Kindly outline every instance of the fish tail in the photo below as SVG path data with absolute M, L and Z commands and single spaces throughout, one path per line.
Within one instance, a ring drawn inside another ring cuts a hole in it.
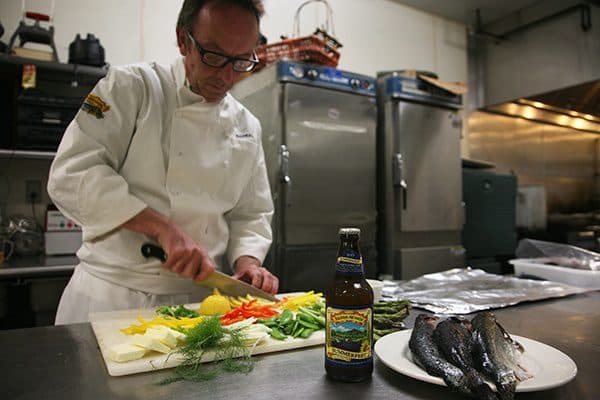
M 501 384 L 497 384 L 497 388 L 499 397 L 500 400 L 514 400 L 514 396 L 516 389 L 516 382 L 508 382 L 510 383 Z
M 498 400 L 498 397 L 494 391 L 490 387 L 481 377 L 476 370 L 467 371 L 465 375 L 468 382 L 467 385 L 469 387 L 471 396 L 477 399 L 482 400 Z
M 533 375 L 525 368 L 521 365 L 519 364 L 515 370 L 514 371 L 515 375 L 519 382 L 520 381 L 524 381 L 533 377 Z

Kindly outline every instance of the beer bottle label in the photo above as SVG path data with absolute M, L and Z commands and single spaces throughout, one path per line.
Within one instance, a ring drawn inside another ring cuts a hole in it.
M 345 249 L 338 255 L 336 265 L 336 272 L 339 272 L 347 274 L 363 274 L 363 269 L 362 258 L 359 252 L 349 249 Z
M 344 367 L 363 366 L 372 362 L 372 308 L 346 308 L 328 307 L 326 313 L 327 320 L 326 329 L 326 363 L 337 366 Z

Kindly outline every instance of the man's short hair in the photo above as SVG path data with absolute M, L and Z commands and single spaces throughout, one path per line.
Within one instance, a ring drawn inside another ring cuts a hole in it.
M 184 0 L 183 4 L 179 13 L 177 22 L 177 26 L 191 32 L 196 18 L 202 7 L 209 3 L 226 4 L 236 5 L 254 13 L 254 14 L 259 22 L 264 13 L 263 0 Z

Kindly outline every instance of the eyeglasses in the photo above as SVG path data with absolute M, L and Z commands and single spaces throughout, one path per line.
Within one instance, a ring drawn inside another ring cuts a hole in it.
M 189 31 L 187 33 L 190 39 L 194 44 L 198 52 L 201 56 L 201 61 L 205 64 L 212 67 L 219 68 L 224 67 L 227 63 L 231 63 L 234 71 L 241 72 L 249 72 L 253 70 L 259 62 L 256 53 L 252 53 L 252 59 L 232 57 L 216 52 L 205 50 L 193 37 Z

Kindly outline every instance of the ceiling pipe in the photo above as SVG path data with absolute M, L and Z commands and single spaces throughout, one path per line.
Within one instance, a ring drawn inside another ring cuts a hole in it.
M 519 26 L 515 28 L 499 34 L 485 31 L 482 24 L 481 11 L 479 8 L 475 10 L 475 30 L 472 35 L 492 39 L 497 44 L 508 39 L 508 37 L 518 33 L 529 29 L 565 15 L 578 11 L 580 12 L 580 26 L 582 31 L 586 32 L 590 30 L 592 26 L 591 17 L 591 9 L 589 4 L 581 3 L 577 5 L 569 7 L 565 9 Z

